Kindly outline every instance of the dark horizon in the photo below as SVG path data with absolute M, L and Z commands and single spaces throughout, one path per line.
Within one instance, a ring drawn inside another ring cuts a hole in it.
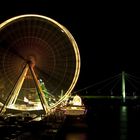
M 1 23 L 7 19 L 17 15 L 26 14 L 39 14 L 50 17 L 57 21 L 63 25 L 71 32 L 75 39 L 79 47 L 80 52 L 81 56 L 81 70 L 78 82 L 75 89 L 79 89 L 107 78 L 119 74 L 123 70 L 133 75 L 140 77 L 140 73 L 139 60 L 140 59 L 139 52 L 139 44 L 138 35 L 139 31 L 138 26 L 138 20 L 137 15 L 135 10 L 125 4 L 114 4 L 110 5 L 107 3 L 98 3 L 86 2 L 84 3 L 80 2 L 77 6 L 73 1 L 61 2 L 53 1 L 49 2 L 44 0 L 36 1 L 30 1 L 24 0 L 19 2 L 15 1 L 11 2 L 7 1 L 0 5 L 0 21 Z

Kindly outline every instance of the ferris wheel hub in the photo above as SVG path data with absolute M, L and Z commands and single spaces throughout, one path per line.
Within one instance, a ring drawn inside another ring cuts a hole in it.
M 34 68 L 36 63 L 35 58 L 34 56 L 29 56 L 27 59 L 27 63 L 30 67 Z

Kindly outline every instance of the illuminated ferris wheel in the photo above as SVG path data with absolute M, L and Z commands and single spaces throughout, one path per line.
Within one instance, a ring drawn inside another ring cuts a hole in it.
M 45 112 L 47 112 L 52 108 L 54 108 L 66 99 L 71 93 L 77 81 L 79 75 L 80 69 L 80 56 L 77 44 L 70 32 L 63 26 L 56 21 L 50 18 L 44 16 L 31 14 L 29 15 L 25 15 L 17 16 L 7 20 L 0 24 L 0 101 L 3 105 L 0 112 L 4 112 L 8 108 L 14 108 L 20 110 L 26 110 L 25 103 L 28 103 L 28 107 L 35 110 L 40 109 L 44 109 Z

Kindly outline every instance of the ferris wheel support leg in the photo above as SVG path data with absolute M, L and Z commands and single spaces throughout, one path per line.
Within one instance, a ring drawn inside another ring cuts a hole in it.
M 16 101 L 22 86 L 28 71 L 29 67 L 27 64 L 23 72 L 18 81 L 14 90 L 13 96 L 12 97 L 8 104 L 9 105 L 15 104 Z
M 6 100 L 0 112 L 0 114 L 2 114 L 6 111 L 6 107 L 11 106 L 9 105 L 15 104 L 16 101 L 22 86 L 27 73 L 29 68 L 28 63 L 23 69 L 23 71 L 22 71 L 20 76 L 19 77 L 17 81 L 13 87 L 13 88 Z
M 35 83 L 36 87 L 38 91 L 38 95 L 40 99 L 42 106 L 47 116 L 47 114 L 48 114 L 50 110 L 49 111 L 49 106 L 45 98 L 45 96 L 42 90 L 39 82 L 34 71 L 33 67 L 29 65 L 30 70 Z

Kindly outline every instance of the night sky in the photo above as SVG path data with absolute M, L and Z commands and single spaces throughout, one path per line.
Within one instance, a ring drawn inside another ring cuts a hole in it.
M 31 13 L 36 14 L 41 14 L 52 18 L 56 20 L 67 28 L 73 35 L 78 44 L 81 55 L 81 71 L 79 79 L 76 88 L 77 89 L 83 88 L 91 84 L 93 84 L 99 81 L 115 75 L 121 73 L 122 69 L 129 73 L 136 76 L 140 76 L 140 70 L 139 63 L 140 57 L 139 53 L 140 53 L 139 49 L 140 45 L 139 40 L 139 25 L 139 18 L 137 8 L 133 7 L 130 3 L 105 3 L 90 1 L 89 3 L 88 0 L 84 2 L 78 1 L 69 1 L 65 0 L 65 2 L 59 1 L 49 0 L 22 0 L 12 1 L 10 4 L 8 0 L 0 4 L 0 22 L 1 22 L 11 17 L 22 14 L 27 14 Z

